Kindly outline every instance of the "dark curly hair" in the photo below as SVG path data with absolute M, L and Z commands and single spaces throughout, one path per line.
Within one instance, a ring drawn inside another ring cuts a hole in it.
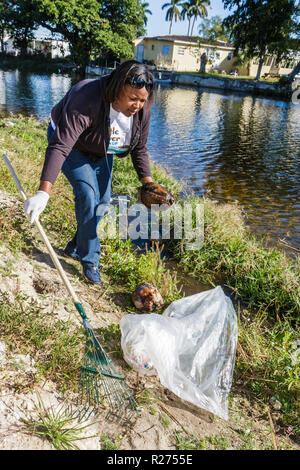
M 153 97 L 154 83 L 154 77 L 147 67 L 147 66 L 135 60 L 128 60 L 119 65 L 109 76 L 108 81 L 105 92 L 106 98 L 110 103 L 114 102 L 120 95 L 121 91 L 125 84 L 126 80 L 133 77 L 139 78 L 143 79 L 148 82 L 152 81 L 153 85 L 149 91 L 148 102 L 152 103 L 151 102 Z

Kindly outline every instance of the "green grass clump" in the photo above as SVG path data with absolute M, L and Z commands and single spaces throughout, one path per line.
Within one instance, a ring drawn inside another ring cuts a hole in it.
M 94 423 L 85 424 L 76 422 L 76 418 L 72 417 L 67 409 L 64 409 L 63 405 L 56 408 L 53 406 L 47 408 L 38 395 L 38 402 L 34 404 L 35 411 L 38 416 L 32 420 L 21 419 L 24 424 L 21 428 L 22 431 L 46 439 L 53 444 L 56 450 L 79 450 L 78 441 L 90 438 L 96 436 L 83 436 L 82 434 L 84 430 Z
M 11 301 L 6 294 L 1 294 L 0 299 L 0 335 L 5 341 L 11 353 L 29 354 L 35 362 L 37 370 L 35 381 L 39 381 L 43 377 L 49 377 L 56 382 L 62 391 L 73 389 L 77 386 L 78 376 L 84 343 L 84 335 L 82 330 L 74 329 L 70 322 L 61 321 L 55 318 L 55 313 L 44 313 L 36 302 L 20 294 L 16 296 L 15 301 Z
M 188 251 L 183 249 L 182 243 L 178 243 L 173 246 L 173 255 L 183 269 L 201 281 L 214 285 L 220 283 L 231 288 L 236 294 L 238 298 L 248 303 L 250 307 L 264 308 L 274 319 L 280 314 L 292 317 L 298 315 L 300 311 L 300 299 L 299 266 L 294 262 L 288 260 L 284 253 L 280 252 L 274 248 L 265 248 L 262 241 L 258 240 L 246 230 L 241 211 L 238 206 L 227 204 L 218 205 L 208 200 L 204 200 L 204 243 L 200 250 Z
M 113 440 L 104 433 L 102 433 L 100 438 L 101 446 L 101 450 L 118 450 L 120 449 L 120 445 L 116 444 Z
M 206 436 L 202 439 L 200 439 L 196 436 L 189 436 L 185 435 L 182 431 L 176 431 L 174 432 L 176 447 L 176 449 L 181 450 L 224 450 L 228 449 L 229 445 L 228 439 L 224 437 L 218 435 L 212 436 Z
M 138 201 L 138 195 L 137 188 L 141 186 L 131 160 L 130 158 L 119 159 L 121 158 L 114 158 L 113 181 L 113 193 L 116 195 L 128 195 L 133 203 Z M 162 185 L 167 186 L 168 190 L 173 194 L 177 196 L 182 188 L 180 183 L 169 177 L 167 173 L 158 165 L 151 165 L 152 176 L 155 181 L 159 181 Z
M 237 351 L 237 358 L 235 367 L 234 384 L 240 383 L 245 393 L 265 410 L 273 397 L 281 403 L 280 413 L 282 422 L 287 426 L 291 425 L 297 435 L 300 430 L 298 416 L 299 407 L 300 385 L 299 379 L 300 365 L 299 329 L 287 319 L 270 322 L 266 313 L 256 317 L 244 310 L 243 317 L 239 322 L 239 333 Z
M 175 274 L 172 274 L 166 267 L 159 249 L 155 249 L 142 254 L 136 252 L 130 240 L 125 241 L 118 239 L 113 239 L 105 241 L 103 249 L 103 270 L 111 278 L 114 283 L 124 285 L 131 293 L 141 282 L 148 282 L 158 288 L 166 303 L 170 302 L 177 299 L 181 296 L 180 289 L 177 285 L 178 282 Z

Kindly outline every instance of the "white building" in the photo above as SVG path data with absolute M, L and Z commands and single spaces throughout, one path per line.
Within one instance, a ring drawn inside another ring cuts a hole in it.
M 13 40 L 5 31 L 4 36 L 3 45 L 4 53 L 14 55 L 18 55 L 18 51 L 15 48 L 13 44 Z
M 40 38 L 38 39 L 34 39 L 31 43 L 30 47 L 28 50 L 29 53 L 41 53 L 46 56 L 50 56 L 52 59 L 57 58 L 62 58 L 70 55 L 70 51 L 69 42 L 65 40 L 48 38 Z
M 52 58 L 62 58 L 70 55 L 70 51 L 69 42 L 61 39 L 45 38 L 37 38 L 30 42 L 30 45 L 27 50 L 28 54 L 40 53 L 46 56 L 50 56 Z M 6 33 L 4 35 L 4 52 L 15 56 L 19 55 L 19 50 L 13 45 L 14 38 Z

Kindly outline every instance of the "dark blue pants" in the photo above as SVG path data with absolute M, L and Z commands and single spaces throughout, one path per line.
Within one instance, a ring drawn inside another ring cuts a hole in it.
M 79 257 L 84 266 L 91 266 L 99 267 L 99 260 L 101 252 L 101 248 L 97 230 L 98 224 L 105 213 L 108 205 L 110 204 L 112 175 L 113 169 L 113 155 L 101 158 L 98 162 L 94 163 L 79 151 L 73 148 L 69 155 L 66 159 L 62 167 L 62 171 L 72 186 L 74 197 L 77 226 L 77 230 L 73 239 L 69 244 L 69 248 L 73 247 L 75 252 Z M 49 124 L 47 136 L 49 142 L 53 131 L 52 124 Z

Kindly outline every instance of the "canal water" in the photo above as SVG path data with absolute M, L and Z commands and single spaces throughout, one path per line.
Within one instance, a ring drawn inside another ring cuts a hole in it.
M 162 84 L 157 84 L 155 96 L 152 106 L 152 114 L 148 145 L 149 152 L 154 162 L 159 164 L 167 169 L 197 195 L 205 195 L 221 202 L 238 202 L 244 209 L 247 223 L 255 235 L 267 237 L 271 244 L 278 244 L 284 248 L 288 244 L 295 248 L 294 252 L 300 249 L 300 105 L 280 100 L 212 90 Z M 20 113 L 35 116 L 40 119 L 48 118 L 52 107 L 68 90 L 76 80 L 67 75 L 52 74 L 48 75 L 27 74 L 16 71 L 0 71 L 0 116 Z

